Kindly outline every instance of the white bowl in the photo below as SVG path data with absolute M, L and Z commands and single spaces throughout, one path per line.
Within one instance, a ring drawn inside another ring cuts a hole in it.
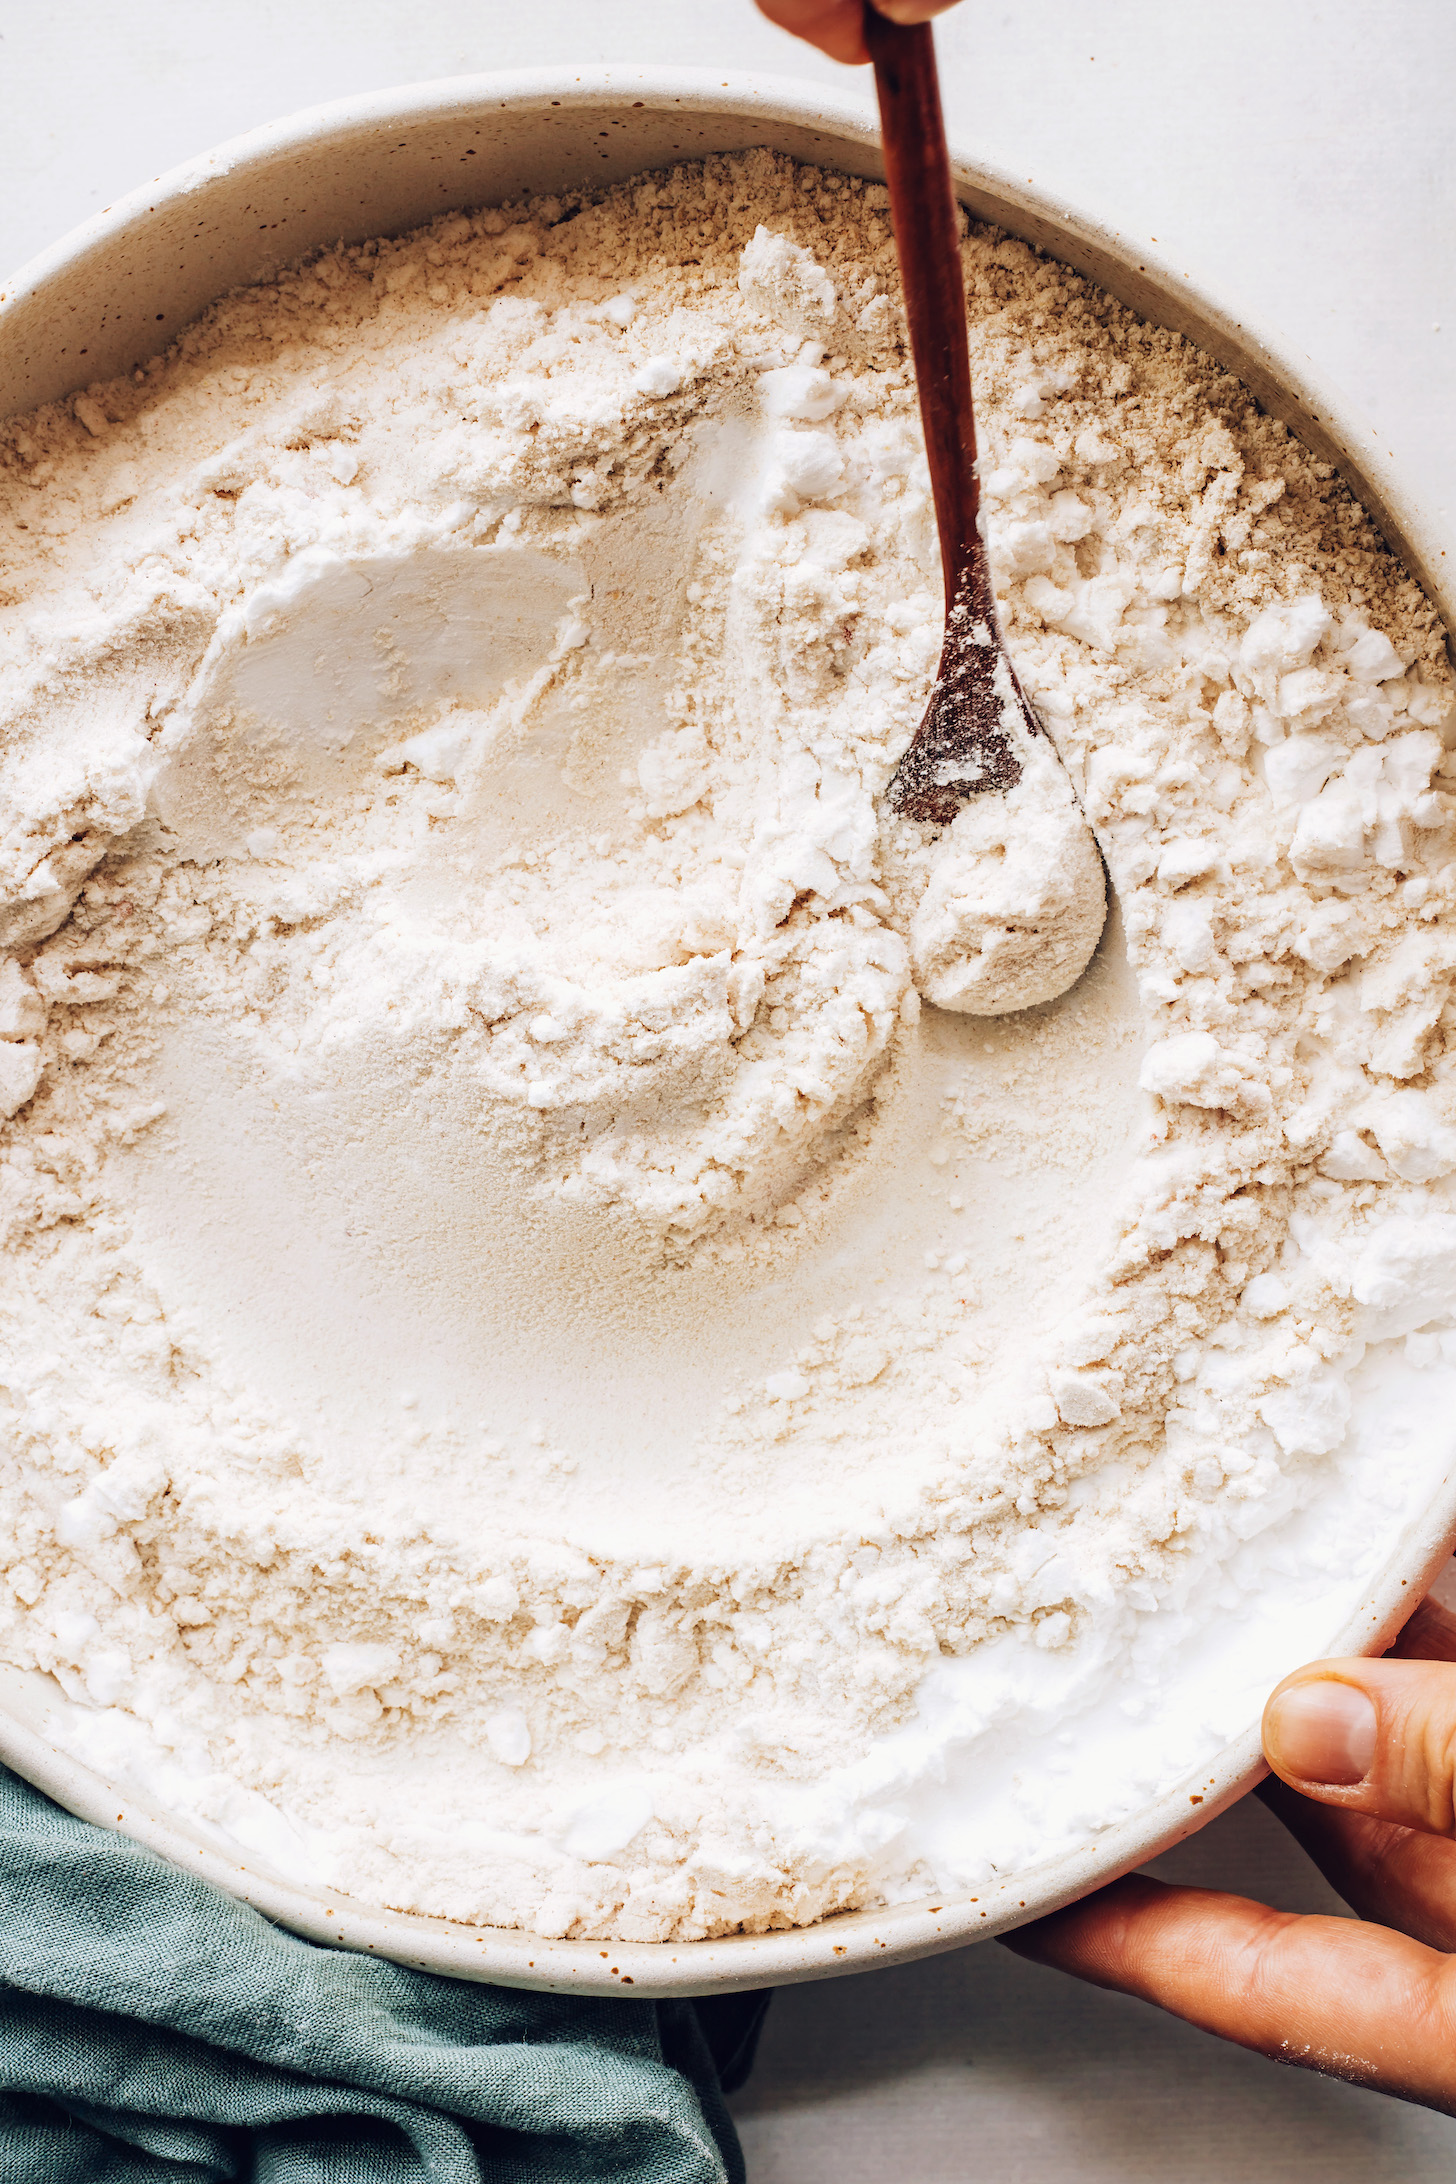
M 592 182 L 607 183 L 681 159 L 761 145 L 859 175 L 880 175 L 877 129 L 867 105 L 782 79 L 603 68 L 452 79 L 316 108 L 233 141 L 125 198 L 24 267 L 0 293 L 0 416 L 28 410 L 150 357 L 222 291 L 262 278 L 317 246 L 406 230 L 444 211 Z M 44 1713 L 59 1695 L 49 1679 L 0 1668 L 0 1758 L 78 1815 L 125 1833 L 303 1935 L 451 1975 L 556 1991 L 669 1995 L 788 1983 L 912 1958 L 993 1934 L 1069 1901 L 1166 1848 L 1242 1795 L 1262 1774 L 1257 1723 L 1226 1747 L 1213 1767 L 1076 1848 L 979 1894 L 845 1915 L 811 1928 L 691 1943 L 581 1944 L 403 1914 L 295 1885 L 253 1865 L 58 1750 L 44 1735 Z M 1349 416 L 1306 363 L 1118 234 L 972 160 L 956 159 L 957 189 L 967 208 L 1071 264 L 1148 319 L 1185 334 L 1230 369 L 1317 454 L 1336 465 L 1448 622 L 1456 628 L 1452 572 L 1437 535 L 1382 458 L 1369 430 Z M 1394 1518 L 1384 1570 L 1341 1627 L 1318 1633 L 1312 1654 L 1369 1652 L 1388 1640 L 1449 1552 L 1456 1529 L 1456 1466 L 1430 1502 Z

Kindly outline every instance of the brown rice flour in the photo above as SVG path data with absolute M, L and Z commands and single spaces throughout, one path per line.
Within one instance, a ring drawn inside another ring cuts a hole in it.
M 993 967 L 1058 876 L 1028 869 L 993 796 L 958 823 L 953 887 L 879 801 L 924 704 L 940 641 L 938 560 L 883 191 L 756 152 L 332 252 L 214 307 L 166 356 L 0 433 L 0 1106 L 4 1107 L 2 1656 L 56 1678 L 55 1737 L 287 1873 L 406 1908 L 565 1934 L 651 1939 L 766 1927 L 981 1879 L 1080 1840 L 1210 1760 L 1274 1679 L 1347 1614 L 1449 1457 L 1456 1292 L 1456 926 L 1449 678 L 1435 615 L 1340 484 L 1207 359 L 1016 241 L 974 228 L 964 242 L 989 533 L 1016 662 L 1096 825 L 1121 913 L 1082 984 L 1047 1008 L 984 1022 L 920 1005 L 958 946 Z

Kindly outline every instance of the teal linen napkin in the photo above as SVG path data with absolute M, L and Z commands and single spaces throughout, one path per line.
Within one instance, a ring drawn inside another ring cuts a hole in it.
M 448 1979 L 305 1942 L 120 1836 L 79 1820 L 0 1768 L 0 2184 L 543 2184 L 608 2179 L 621 2184 L 741 2184 L 745 2169 L 723 2095 L 746 2076 L 767 1995 L 729 1996 L 704 2002 L 554 1997 Z

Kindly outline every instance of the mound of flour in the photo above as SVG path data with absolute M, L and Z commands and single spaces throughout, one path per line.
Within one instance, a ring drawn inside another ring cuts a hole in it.
M 1122 915 L 1081 986 L 1046 1008 L 984 1022 L 945 1013 L 970 934 L 991 983 L 1037 906 L 1006 884 L 1005 806 L 972 803 L 939 865 L 882 804 L 936 666 L 940 575 L 883 191 L 752 153 L 333 252 L 217 306 L 163 358 L 0 436 L 0 942 L 4 1659 L 58 1679 L 53 1736 L 290 1875 L 451 1918 L 631 1940 L 761 1929 L 1012 1870 L 1088 1835 L 1208 1760 L 1377 1573 L 1398 1515 L 1445 1473 L 1456 1366 L 1456 1124 L 1450 683 L 1435 617 L 1338 482 L 1209 361 L 1017 242 L 977 229 L 964 240 L 990 535 L 1011 649 L 1095 825 Z

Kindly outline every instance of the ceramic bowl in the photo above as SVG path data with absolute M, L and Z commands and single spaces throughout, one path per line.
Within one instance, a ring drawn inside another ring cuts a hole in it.
M 265 277 L 319 245 L 405 231 L 447 210 L 625 177 L 677 161 L 761 145 L 861 176 L 880 176 L 877 131 L 869 105 L 779 78 L 599 68 L 450 79 L 319 107 L 242 136 L 125 198 L 33 260 L 0 290 L 0 416 L 25 411 L 150 357 L 223 291 Z M 43 1726 L 58 1691 L 46 1678 L 0 1669 L 0 1758 L 77 1814 L 127 1834 L 305 1936 L 451 1975 L 548 1990 L 672 1995 L 787 1983 L 902 1961 L 987 1936 L 1065 1903 L 1167 1848 L 1243 1794 L 1262 1773 L 1256 1722 L 1226 1746 L 1214 1766 L 1073 1849 L 979 1893 L 842 1916 L 810 1928 L 692 1943 L 579 1943 L 395 1912 L 288 1882 L 56 1749 Z M 968 209 L 1078 269 L 1148 319 L 1184 334 L 1230 369 L 1316 454 L 1335 465 L 1453 628 L 1456 592 L 1440 537 L 1388 466 L 1366 425 L 1348 415 L 1305 360 L 1116 231 L 968 157 L 954 160 L 958 193 Z M 1448 1556 L 1456 1524 L 1456 1462 L 1423 1506 L 1379 1514 L 1388 1529 L 1382 1571 L 1337 1627 L 1311 1634 L 1310 1656 L 1376 1650 Z

